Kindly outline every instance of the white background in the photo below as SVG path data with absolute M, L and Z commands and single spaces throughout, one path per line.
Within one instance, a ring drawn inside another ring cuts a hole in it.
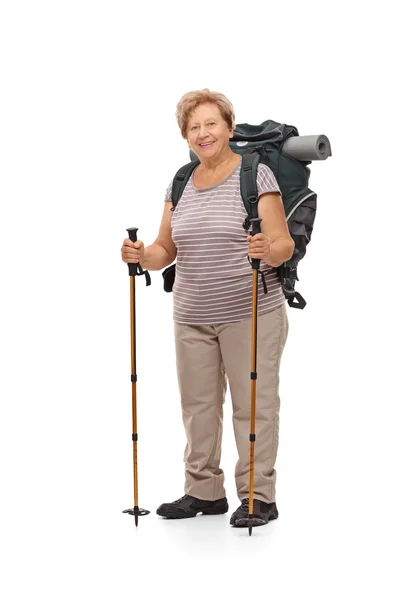
M 398 98 L 396 94 L 398 35 L 393 2 L 206 2 L 48 1 L 4 1 L 0 12 L 1 102 L 1 478 L 2 597 L 54 599 L 168 598 L 183 599 L 263 597 L 273 599 L 398 599 L 400 592 L 395 566 L 399 560 L 399 353 L 398 218 Z M 333 157 L 311 165 L 310 187 L 318 193 L 318 210 L 313 238 L 301 268 L 298 289 L 309 303 L 304 311 L 289 310 L 290 332 L 281 367 L 281 422 L 277 488 L 278 520 L 249 533 L 229 526 L 229 515 L 238 505 L 233 474 L 237 459 L 232 430 L 230 396 L 226 400 L 222 464 L 231 511 L 224 515 L 168 522 L 156 515 L 157 505 L 183 496 L 183 454 L 185 442 L 175 372 L 171 294 L 163 293 L 161 273 L 152 273 L 153 285 L 146 289 L 143 277 L 137 280 L 137 328 L 139 504 L 152 512 L 138 523 L 120 511 L 133 505 L 129 315 L 129 278 L 119 252 L 128 227 L 139 226 L 139 238 L 150 245 L 157 234 L 166 186 L 179 166 L 188 161 L 188 151 L 175 122 L 175 105 L 185 92 L 206 87 L 222 92 L 233 102 L 238 123 L 271 119 L 296 126 L 301 135 L 324 134 L 331 140 Z

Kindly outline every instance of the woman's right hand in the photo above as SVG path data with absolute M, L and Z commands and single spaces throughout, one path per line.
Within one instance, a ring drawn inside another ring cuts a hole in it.
M 144 243 L 138 239 L 136 242 L 132 242 L 129 238 L 125 238 L 121 250 L 122 258 L 123 262 L 128 263 L 137 263 L 141 262 L 144 256 Z

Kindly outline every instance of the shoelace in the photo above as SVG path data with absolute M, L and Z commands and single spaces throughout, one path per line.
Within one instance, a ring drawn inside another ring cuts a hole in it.
M 187 493 L 186 495 L 185 495 L 179 499 L 173 502 L 172 504 L 177 504 L 179 503 L 188 497 Z

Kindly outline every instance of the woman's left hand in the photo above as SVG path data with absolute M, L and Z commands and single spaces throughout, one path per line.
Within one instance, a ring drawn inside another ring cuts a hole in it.
M 248 236 L 247 241 L 249 242 L 248 253 L 248 257 L 255 259 L 261 259 L 266 260 L 270 253 L 270 240 L 264 233 L 258 233 L 254 236 Z

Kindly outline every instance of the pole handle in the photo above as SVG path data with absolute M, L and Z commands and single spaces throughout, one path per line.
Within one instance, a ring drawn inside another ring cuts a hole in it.
M 146 286 L 149 286 L 151 283 L 151 279 L 148 271 L 143 271 L 142 267 L 141 267 L 140 263 L 128 263 L 129 276 L 134 276 L 144 275 L 146 280 Z M 133 228 L 126 229 L 129 235 L 130 240 L 135 243 L 137 240 L 137 234 L 138 228 Z
M 140 264 L 140 263 L 128 263 L 129 276 L 133 276 L 134 277 L 144 272 L 142 270 Z M 136 242 L 137 240 L 137 234 L 138 228 L 129 228 L 125 230 L 128 232 L 129 238 L 132 242 Z
M 252 218 L 254 219 L 250 219 L 251 227 L 252 225 L 251 235 L 254 236 L 259 233 L 261 233 L 261 225 L 262 219 L 260 218 Z M 261 260 L 259 259 L 251 259 L 252 269 L 260 270 L 260 264 Z
M 254 218 L 249 220 L 252 226 L 252 236 L 257 235 L 255 234 L 261 233 L 261 225 L 262 219 L 260 218 Z
M 136 242 L 137 240 L 137 234 L 138 228 L 129 228 L 125 231 L 127 231 L 129 235 L 129 239 L 133 242 Z

